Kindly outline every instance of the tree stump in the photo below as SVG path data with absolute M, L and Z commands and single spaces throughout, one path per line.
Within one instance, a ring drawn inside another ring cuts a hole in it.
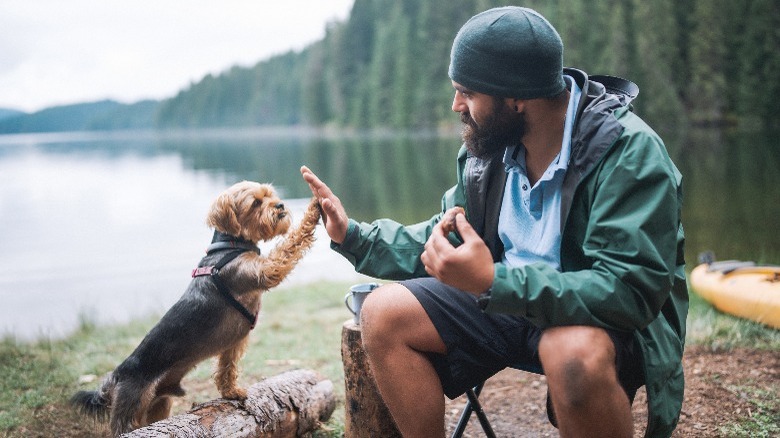
M 137 437 L 232 437 L 290 438 L 302 436 L 317 429 L 321 423 L 328 420 L 335 409 L 336 405 L 332 382 L 310 370 L 296 370 L 280 374 L 252 385 L 248 390 L 248 397 L 243 403 L 234 400 L 218 399 L 195 406 L 185 414 L 174 416 L 139 429 L 121 436 L 126 438 Z
M 363 349 L 360 326 L 356 324 L 350 319 L 344 323 L 342 334 L 342 356 L 345 378 L 345 438 L 356 438 L 379 437 L 387 438 L 402 437 L 381 397 L 377 388 Z

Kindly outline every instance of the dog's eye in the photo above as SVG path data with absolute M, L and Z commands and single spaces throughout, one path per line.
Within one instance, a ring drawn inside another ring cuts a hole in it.
M 262 200 L 260 199 L 255 199 L 253 202 L 253 207 L 256 208 L 261 206 L 262 204 Z

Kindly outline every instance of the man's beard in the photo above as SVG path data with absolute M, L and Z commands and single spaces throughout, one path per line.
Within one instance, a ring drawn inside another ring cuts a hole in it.
M 467 148 L 471 154 L 479 158 L 487 158 L 504 151 L 507 147 L 519 144 L 525 132 L 525 121 L 524 114 L 513 111 L 499 98 L 494 98 L 494 104 L 491 112 L 481 125 L 477 125 L 468 112 L 461 113 L 461 120 L 464 124 L 462 131 L 462 138 Z

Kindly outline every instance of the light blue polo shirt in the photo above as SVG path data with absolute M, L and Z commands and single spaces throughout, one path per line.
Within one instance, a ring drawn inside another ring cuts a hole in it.
M 561 231 L 560 217 L 562 184 L 568 165 L 571 148 L 571 136 L 581 92 L 575 81 L 565 74 L 564 78 L 571 92 L 564 125 L 563 140 L 561 150 L 535 185 L 531 186 L 527 175 L 525 157 L 525 147 L 521 144 L 507 149 L 504 158 L 505 168 L 508 175 L 498 223 L 498 233 L 505 250 L 502 261 L 509 266 L 520 266 L 537 262 L 544 262 L 560 271 L 560 253 Z

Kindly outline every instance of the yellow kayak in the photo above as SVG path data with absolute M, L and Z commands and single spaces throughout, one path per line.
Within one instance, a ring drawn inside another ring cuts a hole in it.
M 780 266 L 757 266 L 752 262 L 732 261 L 705 262 L 694 268 L 690 277 L 690 283 L 693 290 L 717 309 L 725 313 L 755 321 L 772 327 L 780 329 Z

